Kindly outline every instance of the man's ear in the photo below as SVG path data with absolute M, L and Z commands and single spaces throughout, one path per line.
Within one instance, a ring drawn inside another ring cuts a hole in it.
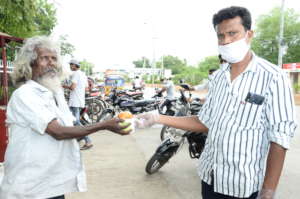
M 248 38 L 249 44 L 251 42 L 254 36 L 254 31 L 252 30 L 248 30 Z

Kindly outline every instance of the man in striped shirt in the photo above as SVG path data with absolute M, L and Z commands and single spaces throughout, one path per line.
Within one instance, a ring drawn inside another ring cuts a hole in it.
M 145 127 L 157 123 L 192 131 L 208 133 L 205 148 L 199 160 L 198 173 L 202 180 L 202 199 L 234 199 L 238 198 L 261 199 L 273 199 L 283 166 L 285 155 L 296 128 L 295 110 L 292 92 L 289 81 L 284 72 L 277 66 L 255 55 L 250 49 L 250 44 L 253 34 L 251 27 L 251 17 L 249 11 L 242 7 L 230 7 L 221 10 L 213 16 L 213 24 L 218 38 L 219 52 L 228 64 L 217 71 L 210 78 L 210 89 L 205 103 L 198 116 L 180 117 L 175 118 L 170 116 L 159 115 L 157 112 L 147 113 L 143 115 L 137 115 L 137 127 Z

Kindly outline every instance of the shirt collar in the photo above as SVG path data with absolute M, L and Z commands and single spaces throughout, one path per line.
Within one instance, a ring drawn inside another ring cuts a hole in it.
M 253 73 L 257 72 L 257 57 L 253 51 L 251 52 L 252 54 L 252 58 L 248 65 L 243 73 L 250 72 L 255 72 Z M 222 67 L 221 70 L 225 71 L 223 72 L 230 71 L 230 69 L 231 65 L 228 63 Z
M 28 80 L 27 83 L 28 84 L 32 86 L 34 88 L 42 92 L 48 92 L 52 93 L 50 90 L 40 84 L 33 80 Z

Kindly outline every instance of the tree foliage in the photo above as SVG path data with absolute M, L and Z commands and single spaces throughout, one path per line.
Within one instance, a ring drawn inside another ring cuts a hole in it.
M 208 73 L 209 69 L 218 69 L 219 67 L 219 60 L 217 56 L 209 56 L 199 63 L 197 67 L 189 66 L 187 66 L 183 68 L 181 73 L 177 74 L 174 78 L 175 82 L 179 83 L 179 80 L 183 80 L 187 83 L 194 85 L 201 83 L 202 80 L 208 77 Z
M 93 72 L 94 64 L 90 62 L 88 62 L 85 58 L 84 60 L 80 62 L 80 69 L 85 72 L 86 75 L 88 76 L 92 74 Z
M 278 58 L 278 42 L 279 38 L 280 18 L 280 8 L 273 8 L 271 12 L 265 15 L 261 15 L 256 21 L 257 25 L 255 32 L 255 36 L 252 43 L 252 49 L 260 56 L 266 59 L 275 64 L 277 64 Z M 300 24 L 299 15 L 292 9 L 287 9 L 284 13 L 284 45 L 287 47 L 285 55 L 283 57 L 283 63 L 287 63 L 298 62 L 300 61 Z
M 73 45 L 67 41 L 67 39 L 68 35 L 60 35 L 59 40 L 61 48 L 61 53 L 64 57 L 64 55 L 69 55 L 73 56 L 73 51 L 74 53 L 75 49 L 74 45 Z
M 175 56 L 168 55 L 163 57 L 163 64 L 165 69 L 171 69 L 173 75 L 179 74 L 184 70 L 187 65 L 186 60 L 182 60 L 179 58 Z M 161 67 L 161 62 L 158 62 L 157 65 L 160 69 Z
M 0 0 L 0 31 L 8 34 L 14 36 L 24 38 L 30 37 L 36 35 L 49 35 L 55 26 L 57 21 L 56 16 L 56 10 L 53 4 L 47 2 L 47 0 Z
M 150 60 L 148 58 L 144 57 L 141 58 L 141 59 L 134 61 L 133 60 L 133 64 L 134 64 L 136 68 L 151 68 Z
M 218 69 L 220 64 L 218 56 L 209 56 L 205 58 L 203 58 L 205 59 L 198 64 L 198 68 L 200 71 L 208 74 L 208 71 L 211 69 Z
M 201 62 L 199 63 L 197 67 L 188 65 L 186 60 L 184 58 L 183 60 L 175 56 L 170 55 L 166 56 L 163 56 L 165 57 L 159 59 L 160 61 L 156 63 L 156 68 L 162 68 L 162 60 L 164 63 L 163 62 L 164 69 L 170 69 L 172 72 L 174 84 L 178 84 L 180 80 L 184 80 L 185 82 L 193 85 L 198 84 L 205 78 L 207 78 L 209 69 L 214 68 L 218 68 L 219 66 L 219 61 L 217 56 L 213 56 L 207 57 Z M 141 67 L 143 60 L 150 60 L 146 58 L 142 58 L 142 59 L 132 62 L 134 63 L 136 67 Z

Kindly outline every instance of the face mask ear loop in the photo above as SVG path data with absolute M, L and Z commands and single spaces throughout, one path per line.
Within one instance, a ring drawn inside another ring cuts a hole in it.
M 246 43 L 248 44 L 246 45 L 249 45 L 249 41 L 247 41 L 247 38 L 249 30 L 246 30 L 246 33 L 244 38 Z

